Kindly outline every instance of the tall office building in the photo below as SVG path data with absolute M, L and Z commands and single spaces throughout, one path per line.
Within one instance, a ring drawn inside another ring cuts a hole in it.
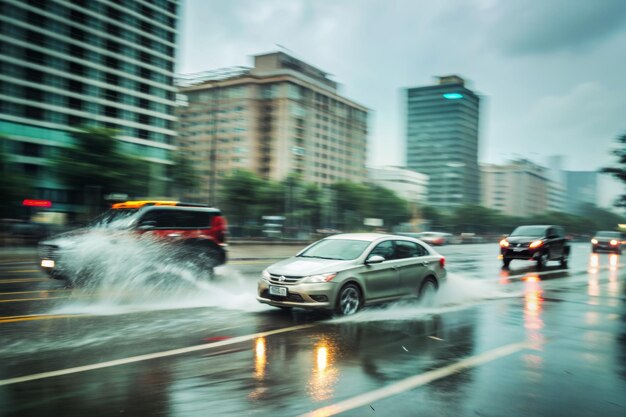
M 266 179 L 281 180 L 292 174 L 299 174 L 304 181 L 324 186 L 343 180 L 358 182 L 366 182 L 367 119 L 369 110 L 339 94 L 337 83 L 328 78 L 326 73 L 283 52 L 277 52 L 254 56 L 254 68 L 239 67 L 183 76 L 179 80 L 180 92 L 187 98 L 187 103 L 177 109 L 180 121 L 179 138 L 181 150 L 187 154 L 202 178 L 202 188 L 188 198 L 215 203 L 215 192 L 218 188 L 220 179 L 237 169 L 249 170 Z
M 463 79 L 455 75 L 438 77 L 438 84 L 429 86 L 406 89 L 407 109 L 406 154 L 406 165 L 408 169 L 429 175 L 429 205 L 443 209 L 452 209 L 462 204 L 480 204 L 480 173 L 478 163 L 479 119 L 479 97 L 466 87 Z
M 70 191 L 50 175 L 50 158 L 72 142 L 68 132 L 83 125 L 102 126 L 118 130 L 123 150 L 152 162 L 150 193 L 156 195 L 166 194 L 167 168 L 172 162 L 171 151 L 175 150 L 174 110 L 176 89 L 173 84 L 174 59 L 177 33 L 178 0 L 0 0 L 0 134 L 9 139 L 6 151 L 21 170 L 35 180 L 38 198 L 52 200 L 55 209 L 71 212 L 79 208 L 71 204 L 73 197 Z
M 511 161 L 504 165 L 488 164 L 481 164 L 482 178 L 482 206 L 494 209 L 511 216 L 525 217 L 558 210 L 558 206 L 562 206 L 563 195 L 562 188 L 557 187 L 557 183 L 552 182 L 549 178 L 549 170 L 528 160 L 522 160 Z

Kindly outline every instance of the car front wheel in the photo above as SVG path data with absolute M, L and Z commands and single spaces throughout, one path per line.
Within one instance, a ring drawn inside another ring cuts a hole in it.
M 354 284 L 346 284 L 340 291 L 337 303 L 336 309 L 338 313 L 345 316 L 354 314 L 361 308 L 362 304 L 362 297 L 360 289 Z

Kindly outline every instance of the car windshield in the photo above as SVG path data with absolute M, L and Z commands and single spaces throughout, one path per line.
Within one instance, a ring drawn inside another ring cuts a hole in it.
M 619 232 L 607 231 L 600 231 L 596 233 L 597 238 L 598 237 L 615 238 L 621 238 L 621 234 Z
M 116 228 L 116 229 L 129 227 L 135 219 L 134 215 L 137 213 L 138 209 L 110 209 L 94 219 L 89 224 L 90 227 L 97 227 Z
M 541 226 L 520 226 L 513 231 L 510 236 L 512 237 L 519 236 L 541 237 L 545 236 L 546 227 Z
M 357 258 L 369 246 L 370 242 L 361 240 L 335 239 L 326 239 L 318 242 L 298 255 L 298 257 L 315 258 L 341 260 L 352 260 Z

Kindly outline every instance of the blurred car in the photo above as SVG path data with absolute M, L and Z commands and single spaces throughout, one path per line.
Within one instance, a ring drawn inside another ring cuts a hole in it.
M 454 237 L 451 233 L 437 232 L 432 232 L 428 231 L 426 232 L 422 232 L 415 234 L 415 237 L 430 245 L 437 246 L 442 246 L 447 244 L 451 242 Z
M 107 211 L 92 221 L 88 227 L 76 230 L 46 239 L 39 243 L 40 266 L 50 277 L 58 279 L 68 279 L 67 272 L 64 268 L 62 254 L 78 244 L 79 240 L 73 238 L 92 230 L 100 230 L 107 234 L 128 232 L 152 237 L 169 246 L 169 252 L 173 252 L 180 258 L 187 259 L 203 267 L 211 278 L 214 267 L 226 263 L 226 236 L 227 226 L 226 221 L 220 210 L 203 205 L 170 201 L 129 201 L 115 204 Z
M 553 225 L 526 225 L 518 227 L 507 237 L 500 241 L 500 251 L 503 264 L 503 267 L 507 268 L 512 260 L 516 259 L 536 261 L 538 269 L 545 266 L 548 261 L 554 260 L 558 260 L 563 267 L 567 267 L 567 263 L 570 252 L 570 246 L 562 227 Z
M 622 236 L 620 232 L 612 231 L 599 231 L 594 234 L 591 240 L 592 248 L 592 252 L 595 253 L 601 251 L 614 252 L 620 254 L 622 253 Z
M 308 309 L 330 310 L 342 315 L 352 315 L 365 305 L 395 300 L 410 296 L 429 298 L 446 278 L 445 258 L 428 245 L 416 239 L 397 235 L 369 233 L 335 234 L 310 245 L 295 256 L 271 265 L 263 272 L 258 284 L 258 302 L 286 309 L 297 307 Z

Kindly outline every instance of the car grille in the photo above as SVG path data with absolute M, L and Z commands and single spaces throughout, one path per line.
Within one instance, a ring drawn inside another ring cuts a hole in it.
M 297 284 L 302 278 L 301 276 L 291 276 L 273 275 L 273 273 L 270 277 L 269 281 L 273 284 L 286 285 L 286 286 L 291 285 Z
M 261 294 L 261 297 L 264 298 L 276 301 L 285 301 L 302 303 L 304 300 L 300 294 L 294 293 L 288 293 L 287 297 L 283 297 L 279 296 L 271 295 L 268 290 L 264 290 Z

